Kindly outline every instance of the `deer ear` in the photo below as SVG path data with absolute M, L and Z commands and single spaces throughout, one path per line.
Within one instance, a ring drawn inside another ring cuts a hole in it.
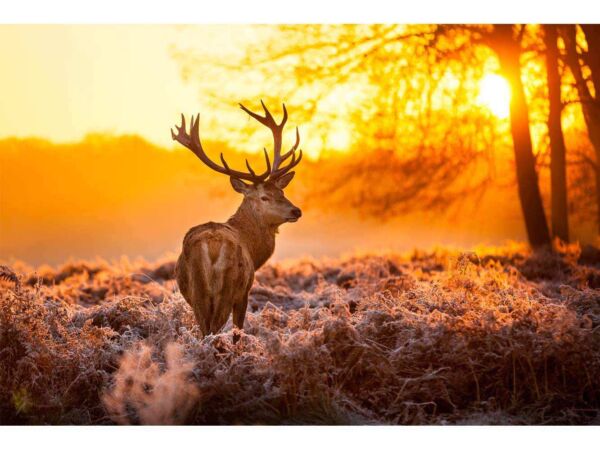
M 291 181 L 296 173 L 293 171 L 284 175 L 277 179 L 274 183 L 278 188 L 283 190 Z
M 250 191 L 252 186 L 245 183 L 239 179 L 232 177 L 230 177 L 230 181 L 232 186 L 235 191 L 244 195 L 248 194 Z

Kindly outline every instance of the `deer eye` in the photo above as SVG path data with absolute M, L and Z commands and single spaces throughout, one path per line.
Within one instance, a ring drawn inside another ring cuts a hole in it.
M 263 201 L 269 201 L 269 197 L 265 196 L 262 196 L 261 199 Z

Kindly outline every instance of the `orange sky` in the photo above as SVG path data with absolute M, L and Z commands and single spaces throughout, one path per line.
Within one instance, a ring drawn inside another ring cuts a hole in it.
M 259 128 L 234 103 L 211 111 L 211 101 L 202 97 L 225 83 L 236 83 L 235 76 L 218 80 L 203 64 L 203 56 L 226 57 L 234 64 L 256 40 L 273 31 L 273 27 L 242 25 L 151 26 L 143 25 L 72 25 L 0 25 L 1 91 L 0 140 L 11 137 L 39 137 L 58 143 L 78 143 L 73 145 L 3 142 L 5 161 L 16 161 L 29 171 L 28 177 L 15 169 L 4 180 L 2 224 L 6 238 L 0 256 L 20 258 L 37 263 L 64 260 L 69 255 L 77 257 L 113 257 L 123 254 L 151 256 L 177 249 L 181 236 L 189 227 L 206 220 L 225 219 L 238 201 L 227 180 L 207 171 L 191 154 L 164 151 L 136 141 L 100 140 L 94 164 L 75 164 L 69 152 L 94 148 L 94 138 L 80 142 L 88 132 L 109 135 L 135 134 L 162 148 L 176 148 L 168 129 L 179 122 L 179 113 L 202 113 L 201 131 L 204 142 L 222 140 L 243 152 L 256 152 L 269 143 L 268 132 Z M 470 217 L 447 231 L 448 218 L 400 217 L 397 222 L 384 224 L 374 222 L 367 226 L 359 220 L 325 214 L 305 204 L 306 216 L 299 225 L 282 231 L 285 243 L 278 247 L 277 257 L 330 254 L 383 245 L 396 249 L 439 244 L 472 245 L 478 242 L 496 242 L 501 238 L 523 239 L 522 223 L 515 198 L 511 198 L 503 217 L 485 221 Z M 299 124 L 303 150 L 312 161 L 323 149 L 350 149 L 353 126 L 342 118 L 336 122 Z M 487 108 L 507 133 L 509 92 L 504 80 L 490 69 L 478 84 L 473 106 Z M 200 88 L 197 78 L 184 82 L 179 63 L 173 56 L 175 46 L 179 52 L 189 49 L 203 55 L 197 63 L 200 75 L 211 82 Z M 344 102 L 354 104 L 351 86 L 334 86 L 319 105 L 319 112 L 339 108 Z M 231 130 L 251 126 L 261 137 L 246 136 L 242 148 Z M 62 156 L 57 163 L 33 161 L 37 152 L 59 152 Z M 151 175 L 142 168 L 153 151 L 156 164 Z M 117 153 L 130 147 L 138 150 L 127 157 Z M 212 183 L 227 193 L 216 195 L 211 189 Z M 210 181 L 195 179 L 196 173 L 205 175 Z M 81 174 L 83 165 L 91 169 L 90 175 Z M 329 134 L 325 142 L 319 133 L 325 129 Z M 291 110 L 290 129 L 297 124 Z M 274 115 L 282 114 L 277 104 L 273 106 Z M 259 108 L 258 98 L 248 107 Z M 176 161 L 164 162 L 161 155 Z M 138 179 L 129 175 L 139 170 Z M 448 83 L 456 82 L 450 73 Z M 293 139 L 291 131 L 284 139 Z
M 182 111 L 191 113 L 201 107 L 197 89 L 184 83 L 181 78 L 178 64 L 170 55 L 171 45 L 200 45 L 206 49 L 234 50 L 241 33 L 230 33 L 224 26 L 127 26 L 1 25 L 0 30 L 0 59 L 3 63 L 0 78 L 2 89 L 0 116 L 0 138 L 11 136 L 25 137 L 38 136 L 61 142 L 80 140 L 87 132 L 136 133 L 161 146 L 172 147 L 169 127 Z
M 179 120 L 180 112 L 188 115 L 201 112 L 207 123 L 221 126 L 203 126 L 203 138 L 224 139 L 225 123 L 243 123 L 247 121 L 234 104 L 218 114 L 211 111 L 195 83 L 183 82 L 179 65 L 172 55 L 174 50 L 200 50 L 203 55 L 219 57 L 226 55 L 229 62 L 242 57 L 247 47 L 275 27 L 242 25 L 0 25 L 0 59 L 4 62 L 0 77 L 2 89 L 2 107 L 0 111 L 0 137 L 43 137 L 56 142 L 76 142 L 91 132 L 118 134 L 137 134 L 162 147 L 174 147 L 168 128 Z M 349 131 L 332 124 L 328 145 L 335 150 L 349 145 Z M 305 133 L 305 153 L 309 156 L 316 156 L 322 143 L 314 133 Z M 330 103 L 335 109 L 338 92 L 332 92 Z M 236 83 L 235 78 L 217 82 Z M 208 70 L 202 77 L 210 77 Z M 327 107 L 327 99 L 322 106 Z
M 153 143 L 168 148 L 174 147 L 168 130 L 182 112 L 189 114 L 201 111 L 210 124 L 202 130 L 203 138 L 223 138 L 224 127 L 211 124 L 247 120 L 234 105 L 223 109 L 231 114 L 212 114 L 194 81 L 187 83 L 182 80 L 180 66 L 172 56 L 173 48 L 199 50 L 204 55 L 226 56 L 229 61 L 240 58 L 251 43 L 275 28 L 246 25 L 204 25 L 184 26 L 150 25 L 4 25 L 0 28 L 0 59 L 4 62 L 0 77 L 2 89 L 2 107 L 0 111 L 0 137 L 42 137 L 58 142 L 77 142 L 90 132 L 121 134 L 139 134 Z M 346 149 L 352 138 L 348 127 L 330 122 L 327 148 Z M 481 98 L 493 112 L 506 110 L 508 100 L 505 93 L 497 92 L 497 83 L 482 85 L 488 90 Z M 303 125 L 303 145 L 308 156 L 316 156 L 323 144 L 307 123 Z M 335 89 L 320 104 L 320 109 L 337 108 L 341 97 L 352 96 L 347 90 Z M 217 82 L 236 83 L 235 78 Z M 211 77 L 209 70 L 202 76 Z

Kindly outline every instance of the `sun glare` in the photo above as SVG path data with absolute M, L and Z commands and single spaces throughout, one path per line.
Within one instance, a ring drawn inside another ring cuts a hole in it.
M 479 103 L 487 108 L 497 117 L 501 119 L 507 118 L 509 114 L 510 92 L 510 88 L 506 79 L 500 75 L 494 74 L 488 74 L 481 79 L 479 86 L 479 94 L 477 99 Z
M 334 149 L 339 151 L 348 150 L 350 145 L 351 137 L 349 131 L 345 130 L 346 129 L 342 129 L 332 132 L 329 136 L 329 145 Z

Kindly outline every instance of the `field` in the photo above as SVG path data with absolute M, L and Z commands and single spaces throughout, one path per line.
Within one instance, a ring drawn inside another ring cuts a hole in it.
M 121 261 L 73 262 L 59 268 L 32 268 L 17 263 L 2 269 L 0 308 L 0 422 L 4 424 L 576 424 L 600 423 L 600 251 L 592 247 L 569 246 L 554 253 L 530 253 L 518 245 L 466 253 L 445 249 L 404 254 L 354 255 L 339 259 L 299 260 L 268 264 L 257 273 L 242 338 L 234 347 L 230 322 L 220 334 L 201 338 L 190 309 L 179 293 L 173 277 L 174 261 L 168 258 L 153 263 Z

